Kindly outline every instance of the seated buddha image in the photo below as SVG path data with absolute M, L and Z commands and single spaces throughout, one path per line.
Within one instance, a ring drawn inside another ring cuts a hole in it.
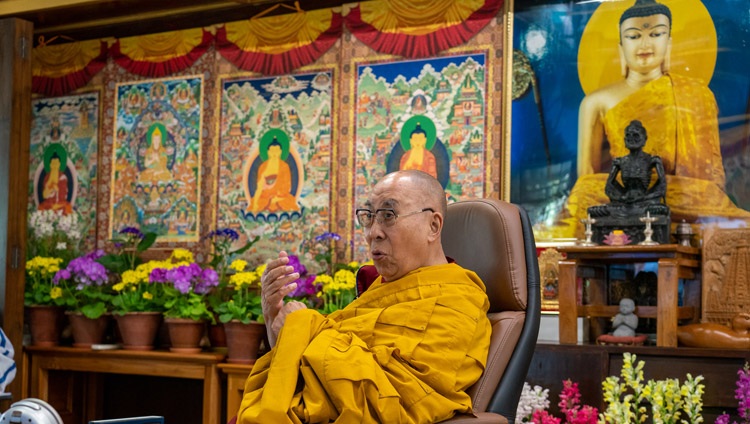
M 139 151 L 139 164 L 140 174 L 138 178 L 139 182 L 145 185 L 155 185 L 160 182 L 167 182 L 173 180 L 173 175 L 169 165 L 174 153 L 174 147 L 166 144 L 168 134 L 164 125 L 158 123 L 152 125 L 141 144 Z
M 171 102 L 173 107 L 177 110 L 183 110 L 190 109 L 196 106 L 196 101 L 190 87 L 187 83 L 183 82 L 175 88 L 175 92 L 172 97 Z
M 428 173 L 437 179 L 437 172 L 435 156 L 430 151 L 426 149 L 427 139 L 427 134 L 421 127 L 421 125 L 418 121 L 416 127 L 412 131 L 409 138 L 410 149 L 405 152 L 400 161 L 400 170 L 419 170 Z
M 292 169 L 285 159 L 289 150 L 289 139 L 283 131 L 273 130 L 265 134 L 260 146 L 261 152 L 260 158 L 266 157 L 257 169 L 257 175 L 254 181 L 255 189 L 249 204 L 248 210 L 255 214 L 262 212 L 269 212 L 273 213 L 287 211 L 299 211 L 296 197 L 293 193 L 293 184 Z M 265 146 L 265 154 L 262 153 Z
M 46 210 L 61 211 L 66 215 L 72 213 L 72 206 L 75 180 L 71 169 L 67 160 L 67 152 L 61 144 L 54 143 L 47 146 L 44 151 L 44 159 L 43 168 L 36 183 L 37 187 L 38 210 Z
M 437 127 L 430 117 L 423 115 L 414 115 L 405 121 L 401 128 L 399 141 L 395 143 L 387 160 L 386 169 L 388 173 L 400 170 L 419 170 L 429 174 L 437 179 L 445 188 L 450 181 L 450 161 L 446 147 L 437 136 Z
M 604 22 L 594 14 L 588 24 L 578 54 L 591 56 L 590 62 L 602 62 L 610 60 L 601 56 L 601 49 L 594 49 L 591 40 L 602 37 L 586 37 L 587 31 L 598 35 L 602 29 L 617 24 L 619 45 L 612 46 L 612 54 L 620 56 L 620 75 L 612 77 L 610 70 L 603 71 L 603 76 L 614 82 L 589 89 L 579 106 L 577 180 L 567 200 L 553 237 L 580 237 L 582 231 L 580 220 L 586 218 L 588 207 L 603 203 L 609 170 L 613 162 L 612 158 L 626 156 L 629 151 L 624 136 L 631 121 L 638 120 L 648 129 L 650 142 L 644 147 L 644 152 L 661 158 L 667 186 L 665 197 L 673 219 L 699 223 L 702 218 L 719 218 L 750 222 L 750 212 L 737 207 L 725 192 L 725 176 L 719 133 L 717 102 L 706 81 L 710 81 L 716 59 L 707 53 L 716 53 L 716 40 L 708 33 L 690 34 L 696 43 L 703 43 L 706 47 L 701 52 L 706 63 L 685 59 L 685 53 L 678 57 L 687 62 L 679 71 L 670 70 L 673 53 L 673 32 L 694 25 L 714 26 L 709 14 L 674 14 L 669 7 L 654 0 L 637 0 L 621 12 L 613 9 L 619 16 L 619 22 Z M 678 72 L 689 69 L 709 69 L 702 74 L 683 75 Z M 582 84 L 596 77 L 584 75 L 588 69 L 579 64 Z M 681 24 L 673 26 L 673 21 Z

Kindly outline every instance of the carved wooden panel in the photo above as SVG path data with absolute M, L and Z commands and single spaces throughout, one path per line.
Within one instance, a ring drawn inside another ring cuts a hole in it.
M 711 322 L 726 325 L 731 325 L 731 318 L 738 313 L 750 311 L 750 228 L 738 229 L 709 229 L 704 232 L 702 273 L 703 277 L 702 290 L 702 322 Z

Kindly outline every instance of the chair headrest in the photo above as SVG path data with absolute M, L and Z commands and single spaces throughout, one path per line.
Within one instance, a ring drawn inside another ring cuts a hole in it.
M 442 233 L 442 243 L 445 254 L 455 259 L 458 264 L 477 273 L 486 286 L 490 305 L 489 312 L 526 310 L 527 300 L 527 278 L 525 249 L 522 224 L 518 207 L 507 202 L 495 199 L 476 199 L 457 202 L 449 205 Z

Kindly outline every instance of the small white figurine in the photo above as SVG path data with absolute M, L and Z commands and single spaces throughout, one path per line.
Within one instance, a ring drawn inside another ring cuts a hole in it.
M 623 298 L 620 302 L 619 307 L 620 313 L 619 313 L 613 317 L 612 322 L 614 330 L 613 332 L 613 336 L 620 337 L 632 337 L 636 335 L 635 331 L 638 325 L 638 317 L 634 314 L 635 304 L 633 300 L 629 298 Z

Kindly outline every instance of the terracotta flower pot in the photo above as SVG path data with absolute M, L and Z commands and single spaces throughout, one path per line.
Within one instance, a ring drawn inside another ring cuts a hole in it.
M 162 313 L 158 312 L 132 312 L 122 315 L 114 314 L 123 343 L 123 348 L 127 350 L 138 350 L 142 351 L 154 349 L 154 341 L 162 319 Z
M 254 322 L 244 324 L 238 320 L 232 320 L 224 324 L 227 343 L 227 362 L 233 363 L 246 364 L 252 363 L 257 357 L 261 342 L 265 334 L 266 329 L 265 324 Z
M 79 312 L 66 311 L 70 323 L 74 341 L 73 346 L 79 348 L 89 348 L 94 344 L 102 343 L 111 315 L 105 314 L 95 319 L 91 319 Z
M 217 321 L 217 324 L 208 324 L 208 337 L 210 345 L 213 350 L 221 350 L 226 351 L 227 346 L 225 328 L 224 330 L 224 325 Z
M 31 344 L 35 346 L 48 347 L 57 346 L 59 343 L 63 320 L 63 308 L 58 306 L 40 305 L 26 306 L 29 319 L 29 327 L 31 335 Z
M 185 318 L 166 318 L 165 321 L 168 327 L 171 346 L 169 350 L 173 352 L 182 353 L 197 353 L 201 351 L 200 343 L 205 330 L 205 321 L 201 320 L 196 320 Z

